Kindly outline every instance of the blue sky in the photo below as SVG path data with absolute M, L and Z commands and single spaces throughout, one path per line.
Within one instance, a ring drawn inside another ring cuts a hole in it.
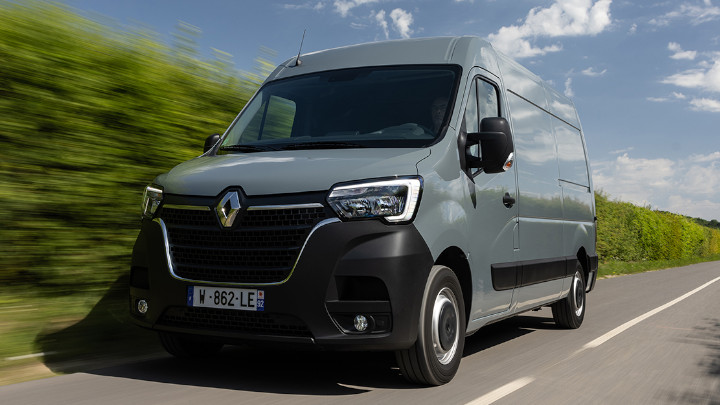
M 251 70 L 262 46 L 278 52 L 272 61 L 277 64 L 297 53 L 303 30 L 307 29 L 303 52 L 378 40 L 453 35 L 477 35 L 489 39 L 497 48 L 513 57 L 572 98 L 578 108 L 589 150 L 596 189 L 602 189 L 614 198 L 705 219 L 720 219 L 720 0 L 641 0 L 517 0 L 511 1 L 489 0 L 312 0 L 308 1 L 68 0 L 62 1 L 93 19 L 128 26 L 150 27 L 168 42 L 180 21 L 199 27 L 202 33 L 199 42 L 200 53 L 210 56 L 214 47 L 232 55 L 237 69 Z

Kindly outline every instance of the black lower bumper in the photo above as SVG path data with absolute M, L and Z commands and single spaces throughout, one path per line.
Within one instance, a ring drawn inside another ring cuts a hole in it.
M 421 301 L 426 281 L 433 262 L 428 247 L 413 225 L 386 225 L 379 221 L 333 222 L 316 228 L 307 241 L 291 275 L 284 283 L 273 285 L 241 286 L 237 287 L 263 289 L 265 296 L 265 311 L 257 312 L 188 307 L 186 303 L 188 286 L 211 283 L 182 281 L 172 276 L 169 269 L 163 233 L 159 222 L 144 221 L 134 248 L 131 273 L 130 308 L 133 320 L 140 325 L 154 330 L 205 336 L 230 342 L 254 340 L 269 342 L 310 343 L 329 349 L 366 350 L 392 350 L 410 347 L 416 339 Z M 360 333 L 353 329 L 353 317 L 358 314 L 366 316 L 369 322 L 368 332 Z M 137 309 L 137 302 L 142 299 L 148 303 L 148 311 L 142 316 Z

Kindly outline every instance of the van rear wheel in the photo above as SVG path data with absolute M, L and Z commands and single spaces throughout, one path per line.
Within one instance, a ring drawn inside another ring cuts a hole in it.
M 444 266 L 433 266 L 424 293 L 420 314 L 418 337 L 414 345 L 408 349 L 396 351 L 396 357 L 398 365 L 404 377 L 410 382 L 426 385 L 441 385 L 451 381 L 458 369 L 463 353 L 466 324 L 462 293 L 458 279 L 451 269 Z
M 567 297 L 551 306 L 554 320 L 559 327 L 570 329 L 576 329 L 580 327 L 584 319 L 586 307 L 586 298 L 585 283 L 583 275 L 583 270 L 580 264 L 578 264 L 572 282 L 570 290 Z

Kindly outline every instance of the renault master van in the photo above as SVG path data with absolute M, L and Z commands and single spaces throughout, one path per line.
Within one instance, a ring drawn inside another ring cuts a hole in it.
M 476 37 L 450 37 L 377 42 L 305 54 L 289 59 L 275 69 L 222 136 L 209 136 L 204 154 L 158 176 L 144 191 L 141 228 L 132 255 L 130 299 L 131 315 L 138 325 L 157 331 L 167 352 L 182 357 L 203 357 L 217 352 L 225 343 L 266 342 L 305 344 L 328 350 L 394 350 L 401 373 L 412 383 L 442 385 L 453 378 L 461 361 L 465 338 L 485 325 L 540 307 L 550 307 L 559 328 L 579 328 L 586 314 L 586 293 L 593 289 L 597 268 L 595 207 L 585 141 L 574 103 L 523 67 L 493 49 L 489 43 Z

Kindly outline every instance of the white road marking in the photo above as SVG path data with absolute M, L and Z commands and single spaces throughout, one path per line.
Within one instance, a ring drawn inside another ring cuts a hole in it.
M 525 377 L 516 380 L 494 390 L 466 404 L 467 405 L 488 405 L 516 391 L 533 382 L 536 379 L 532 377 Z
M 687 293 L 665 304 L 642 315 L 610 331 L 585 345 L 581 350 L 583 350 L 597 347 L 633 326 L 646 319 L 680 302 L 700 291 L 714 283 L 720 280 L 720 276 Z
M 580 349 L 569 356 L 566 360 L 575 356 L 585 350 L 597 347 L 642 321 L 680 302 L 706 288 L 715 282 L 720 281 L 720 276 L 687 293 L 667 303 L 629 321 L 586 344 Z M 514 392 L 535 381 L 535 377 L 528 376 L 516 380 L 492 391 L 466 404 L 467 405 L 488 405 Z
M 5 358 L 6 361 L 10 361 L 21 360 L 30 358 L 41 357 L 52 353 L 39 352 L 41 353 L 36 353 L 18 356 L 10 357 Z

